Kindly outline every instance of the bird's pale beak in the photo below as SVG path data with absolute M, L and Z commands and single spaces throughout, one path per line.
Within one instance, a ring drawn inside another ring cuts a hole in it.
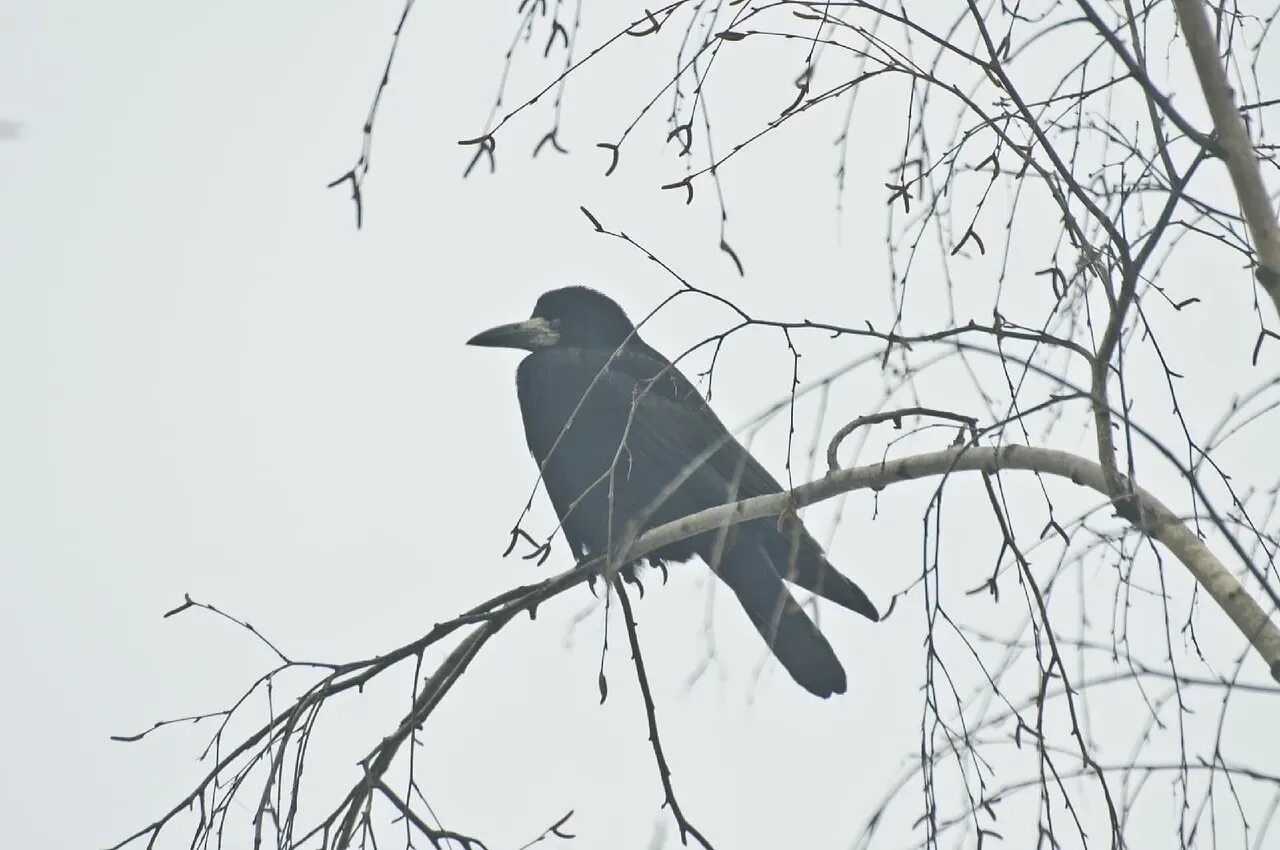
M 466 344 L 476 346 L 522 349 L 531 351 L 556 345 L 560 338 L 560 333 L 546 319 L 532 318 L 524 321 L 498 326 L 482 332 L 472 337 Z

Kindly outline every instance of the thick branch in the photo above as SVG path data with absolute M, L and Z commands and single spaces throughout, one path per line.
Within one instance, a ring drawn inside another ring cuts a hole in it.
M 1258 264 L 1257 277 L 1280 313 L 1280 227 L 1263 182 L 1259 165 L 1248 131 L 1238 109 L 1223 66 L 1218 57 L 1217 47 L 1203 0 L 1175 0 L 1174 5 L 1208 105 L 1238 199 L 1257 251 Z
M 1109 493 L 1103 469 L 1093 461 L 1065 452 L 1041 448 L 1009 446 L 997 448 L 958 448 L 914 456 L 836 472 L 788 492 L 757 497 L 703 511 L 653 529 L 640 537 L 627 558 L 636 558 L 674 542 L 730 524 L 781 514 L 786 510 L 812 504 L 855 489 L 880 489 L 896 482 L 931 477 L 958 471 L 981 471 L 989 473 L 1012 469 L 1028 470 L 1068 478 L 1105 495 Z M 1163 544 L 1183 564 L 1228 615 L 1265 661 L 1273 677 L 1280 682 L 1280 630 L 1203 542 L 1183 522 L 1151 493 L 1127 481 L 1125 490 L 1136 503 L 1141 531 Z

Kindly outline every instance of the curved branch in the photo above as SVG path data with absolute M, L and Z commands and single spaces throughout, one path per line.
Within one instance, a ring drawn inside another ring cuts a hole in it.
M 958 448 L 918 455 L 835 472 L 787 492 L 757 497 L 709 509 L 653 529 L 638 538 L 627 559 L 636 558 L 669 544 L 723 526 L 776 515 L 858 489 L 880 489 L 893 483 L 965 471 L 992 473 L 1002 470 L 1019 469 L 1064 477 L 1105 495 L 1109 492 L 1104 471 L 1099 464 L 1071 453 L 1050 449 L 1019 446 Z M 1171 510 L 1145 489 L 1126 481 L 1126 491 L 1135 503 L 1139 530 L 1163 544 L 1190 572 L 1220 606 L 1266 662 L 1272 677 L 1280 682 L 1280 630 L 1214 554 Z
M 1110 492 L 1107 473 L 1095 462 L 1064 451 L 1020 446 L 960 447 L 843 470 L 835 469 L 823 478 L 790 490 L 714 507 L 652 529 L 635 539 L 618 561 L 632 562 L 675 542 L 746 521 L 774 516 L 858 489 L 881 489 L 896 482 L 947 475 L 960 471 L 981 471 L 989 475 L 1004 470 L 1026 470 L 1062 477 L 1106 495 Z M 1183 522 L 1151 493 L 1120 476 L 1139 530 L 1161 543 L 1182 562 L 1261 655 L 1274 679 L 1280 682 L 1280 630 L 1213 553 Z M 367 776 L 350 791 L 338 847 L 349 846 L 359 808 L 407 738 L 408 730 L 423 723 L 478 650 L 516 614 L 561 593 L 602 569 L 607 558 L 598 555 L 530 589 L 499 606 L 481 605 L 478 610 L 491 610 L 482 628 L 460 643 L 431 678 L 396 732 L 382 741 L 366 761 Z

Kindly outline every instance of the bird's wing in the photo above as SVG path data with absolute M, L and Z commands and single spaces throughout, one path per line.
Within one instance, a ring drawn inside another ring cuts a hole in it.
M 605 538 L 608 511 L 594 512 L 589 501 L 574 505 L 586 490 L 599 487 L 600 475 L 617 463 L 616 515 L 629 522 L 637 519 L 641 530 L 739 499 L 781 492 L 778 483 L 726 428 L 689 381 L 653 350 L 625 351 L 616 356 L 606 351 L 552 348 L 532 355 L 521 364 L 518 380 L 526 434 L 532 453 L 542 466 L 547 489 L 575 552 Z M 734 534 L 758 540 L 783 578 L 872 619 L 879 619 L 875 607 L 855 584 L 829 564 L 822 551 L 795 516 L 742 523 Z M 712 535 L 660 555 L 682 561 L 718 535 Z
M 676 511 L 655 510 L 655 519 L 673 519 L 698 510 L 742 499 L 781 492 L 781 487 L 769 472 L 732 436 L 700 394 L 679 371 L 657 355 L 639 354 L 619 358 L 609 367 L 627 375 L 634 381 L 633 398 L 613 398 L 614 404 L 636 405 L 626 440 L 633 456 L 666 465 L 658 472 L 666 481 L 685 476 L 677 494 L 671 498 Z M 873 620 L 880 619 L 876 608 L 860 588 L 830 564 L 817 543 L 793 513 L 778 519 L 761 520 L 745 524 L 785 579 Z M 608 391 L 619 394 L 631 381 L 610 382 Z
M 657 354 L 643 351 L 623 353 L 609 367 L 610 371 L 625 375 L 635 384 L 634 394 L 637 407 L 632 428 L 638 423 L 657 433 L 636 433 L 637 441 L 651 441 L 674 452 L 682 466 L 695 462 L 699 464 L 697 484 L 714 487 L 711 504 L 722 504 L 730 485 L 736 483 L 734 490 L 738 499 L 780 492 L 782 488 L 773 477 L 730 433 L 699 392 L 676 367 Z M 617 389 L 629 382 L 617 382 L 612 387 Z

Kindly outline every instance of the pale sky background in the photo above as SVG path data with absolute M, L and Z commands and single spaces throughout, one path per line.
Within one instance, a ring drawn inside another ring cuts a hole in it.
M 656 49 L 636 41 L 570 87 L 562 139 L 574 155 L 527 158 L 549 118 L 536 111 L 498 140 L 499 173 L 460 178 L 467 154 L 455 142 L 481 131 L 513 25 L 512 3 L 420 4 L 409 24 L 378 125 L 360 232 L 345 190 L 324 188 L 355 161 L 360 130 L 400 8 L 399 0 L 197 4 L 0 1 L 0 117 L 17 131 L 0 142 L 0 624 L 6 683 L 0 705 L 0 846 L 78 849 L 110 845 L 175 803 L 204 767 L 195 761 L 210 726 L 174 727 L 133 745 L 108 740 L 161 719 L 224 707 L 273 660 L 251 637 L 205 614 L 160 619 L 188 593 L 248 620 L 294 657 L 344 661 L 389 649 L 499 591 L 569 566 L 563 544 L 544 567 L 499 556 L 534 478 L 515 407 L 515 353 L 464 348 L 476 330 L 527 316 L 539 292 L 568 283 L 594 284 L 640 316 L 672 290 L 672 280 L 626 245 L 593 234 L 578 205 L 637 237 L 698 282 L 761 315 L 890 325 L 883 184 L 900 139 L 896 89 L 867 89 L 843 224 L 835 216 L 833 114 L 751 152 L 726 171 L 731 239 L 749 268 L 744 281 L 717 250 L 715 209 L 705 188 L 691 210 L 657 185 L 681 173 L 651 122 L 607 181 L 601 150 L 654 91 Z M 763 656 L 758 637 L 722 593 L 713 597 L 717 663 L 690 688 L 687 682 L 707 650 L 707 571 L 691 563 L 639 602 L 640 627 L 674 782 L 687 816 L 720 847 L 846 847 L 919 743 L 922 604 L 916 594 L 880 626 L 825 608 L 820 621 L 849 672 L 850 693 L 825 702 L 809 697 Z M 572 808 L 576 847 L 678 847 L 662 798 L 622 630 L 611 622 L 607 703 L 597 704 L 602 612 L 582 589 L 513 624 L 488 646 L 427 726 L 419 780 L 445 826 L 483 838 L 493 850 L 518 847 Z M 1246 275 L 1220 253 L 1187 251 L 1170 283 L 1175 299 L 1214 288 L 1202 313 L 1167 325 L 1196 433 L 1209 430 L 1232 395 L 1275 374 L 1276 348 L 1257 370 L 1247 364 L 1257 329 Z M 924 482 L 881 495 L 855 494 L 846 501 L 831 557 L 882 605 L 920 572 L 921 515 L 936 484 Z M 322 717 L 311 768 L 313 806 L 336 798 L 358 775 L 354 763 L 407 708 L 408 667 L 362 696 L 346 695 Z M 988 597 L 961 595 L 988 575 L 999 545 L 980 485 L 953 482 L 944 535 L 951 608 L 977 622 L 998 617 Z M 733 338 L 717 370 L 715 404 L 727 423 L 740 423 L 787 393 L 792 364 L 781 336 L 760 331 Z M 1225 743 L 1227 754 L 1279 764 L 1274 697 L 1241 698 Z M 732 319 L 712 304 L 682 298 L 645 336 L 671 355 Z M 1274 483 L 1280 447 L 1263 424 L 1223 450 L 1230 472 L 1259 487 Z M 821 438 L 880 399 L 884 382 L 872 366 L 836 385 Z M 740 63 L 741 96 L 715 100 L 728 139 L 759 122 L 752 94 L 772 77 L 762 63 Z M 998 260 L 989 255 L 953 265 L 960 302 L 985 321 Z M 1056 216 L 1029 202 L 1010 267 L 1041 268 Z M 811 380 L 870 349 L 807 336 L 800 377 Z M 1171 844 L 1168 776 L 1131 834 L 1139 847 Z M 1220 659 L 1239 650 L 1220 613 L 1202 600 L 1196 621 L 1201 642 L 1227 637 Z M 787 432 L 780 419 L 756 438 L 757 456 L 781 476 Z M 1159 432 L 1171 436 L 1161 378 L 1137 389 Z M 959 371 L 941 372 L 927 404 L 964 406 Z M 913 800 L 890 821 L 885 847 L 909 845 Z M 1056 504 L 1067 517 L 1098 501 L 1056 482 Z M 803 406 L 796 441 L 799 481 L 816 420 Z M 1154 464 L 1147 482 L 1180 506 L 1184 491 Z M 1088 431 L 1067 428 L 1055 445 L 1092 453 Z M 552 64 L 525 62 L 521 93 L 554 72 Z M 1023 526 L 1030 540 L 1044 523 L 1032 487 Z M 835 504 L 807 513 L 825 540 Z M 1102 703 L 1092 722 L 1139 723 Z M 539 494 L 532 527 L 549 531 L 551 512 Z M 942 320 L 922 297 L 915 329 Z M 935 431 L 907 447 L 938 449 L 948 438 Z M 1164 627 L 1155 619 L 1148 647 L 1161 659 Z M 1007 808 L 1014 847 L 1029 833 Z M 1250 658 L 1242 677 L 1263 682 L 1262 665 Z M 185 846 L 186 833 L 174 829 L 160 846 Z M 1013 305 L 1027 275 L 1010 274 Z M 1200 118 L 1197 92 L 1178 101 Z M 584 44 L 605 32 L 589 20 Z

